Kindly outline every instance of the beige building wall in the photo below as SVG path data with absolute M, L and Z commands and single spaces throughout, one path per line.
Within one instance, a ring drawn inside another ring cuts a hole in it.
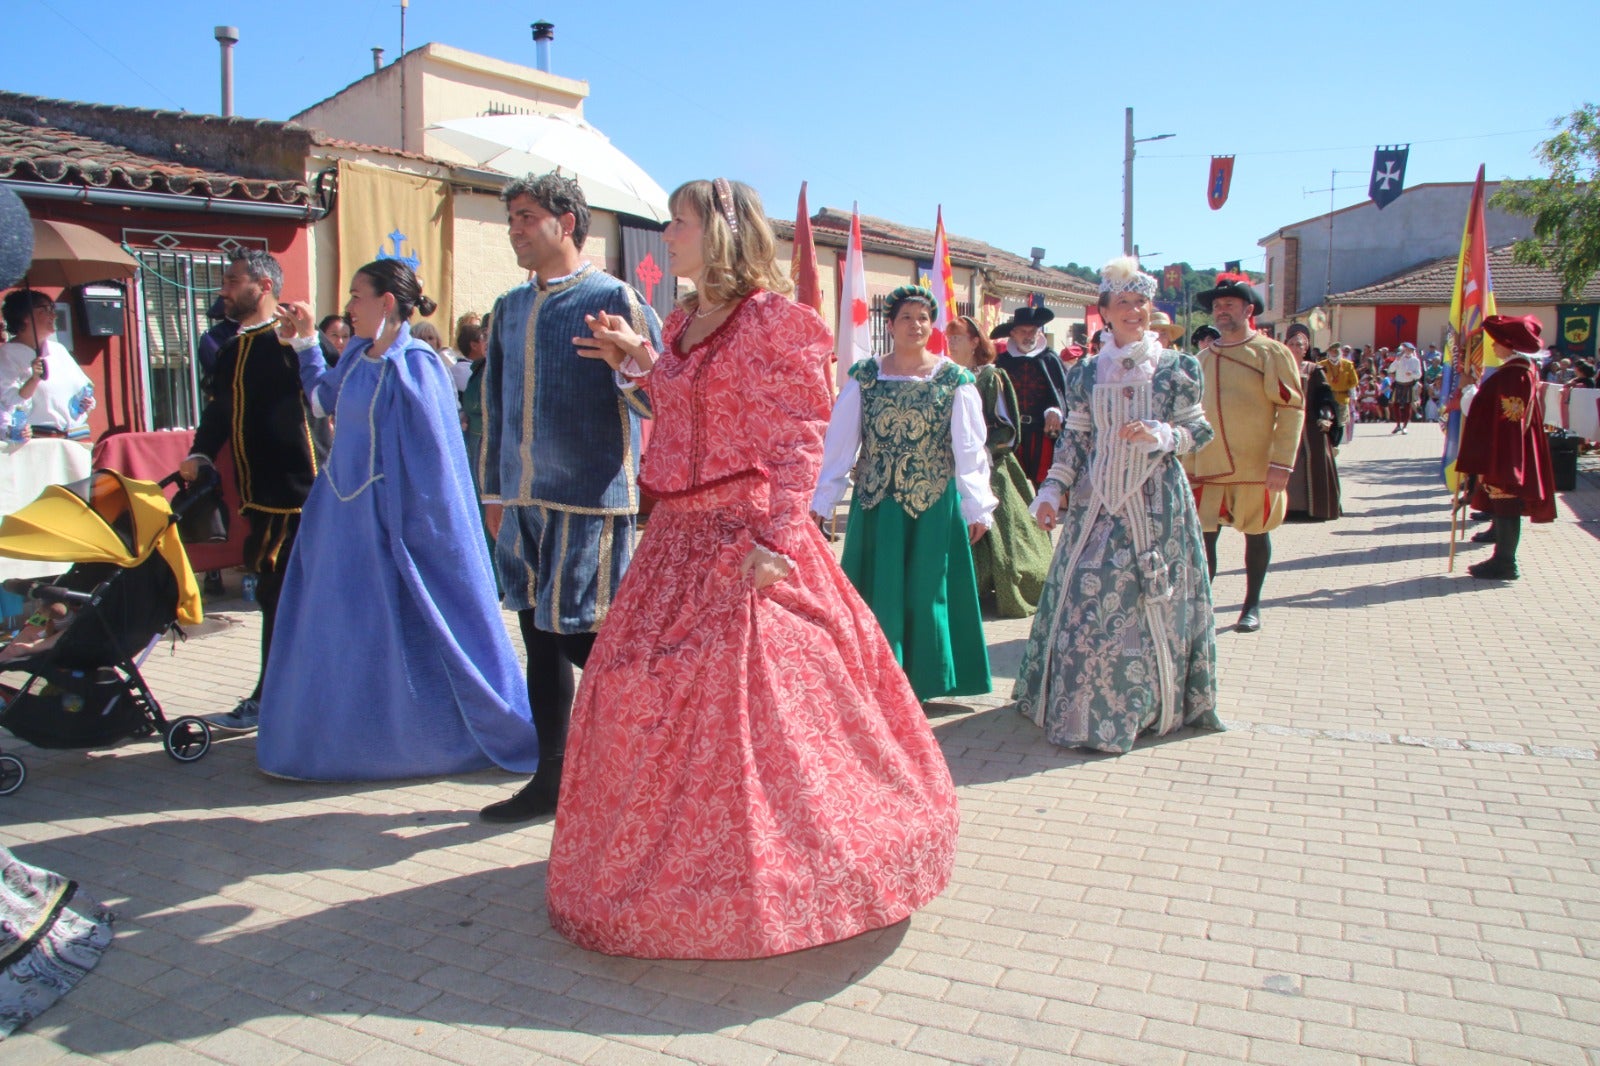
M 458 315 L 471 311 L 481 315 L 488 313 L 499 296 L 527 279 L 527 272 L 518 266 L 508 239 L 505 208 L 498 196 L 489 192 L 457 190 L 455 197 L 454 239 L 455 299 Z
M 1375 342 L 1375 308 L 1371 306 L 1349 305 L 1336 305 L 1332 320 L 1331 339 L 1358 348 Z
M 1368 305 L 1336 305 L 1335 326 L 1332 337 L 1342 343 L 1358 347 L 1375 343 L 1376 307 Z M 1444 304 L 1423 305 L 1419 310 L 1417 343 L 1424 351 L 1430 343 L 1443 348 L 1449 321 L 1449 306 Z M 1510 316 L 1535 315 L 1544 323 L 1554 323 L 1556 311 L 1555 305 L 1518 305 L 1508 304 L 1498 307 L 1498 314 Z
M 589 84 L 437 43 L 428 43 L 326 100 L 292 117 L 291 121 L 326 130 L 337 137 L 358 143 L 420 153 L 459 163 L 473 163 L 470 157 L 425 132 L 428 126 L 447 120 L 479 116 L 493 112 L 571 113 L 581 116 Z M 404 84 L 404 126 L 401 118 L 402 80 Z
M 399 148 L 403 140 L 399 103 L 399 68 L 392 64 L 350 86 L 337 95 L 291 117 L 290 121 L 326 131 L 339 138 L 365 145 Z

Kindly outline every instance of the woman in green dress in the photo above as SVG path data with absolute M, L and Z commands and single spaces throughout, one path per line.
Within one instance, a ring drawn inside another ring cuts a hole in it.
M 1017 438 L 1016 413 L 1019 408 L 1014 388 L 1005 372 L 994 366 L 995 347 L 968 315 L 952 320 L 947 332 L 951 360 L 974 373 L 987 429 L 986 445 L 991 468 L 990 487 L 998 502 L 991 532 L 974 543 L 972 548 L 980 597 L 993 595 L 998 616 L 1005 618 L 1024 618 L 1034 614 L 1051 561 L 1052 545 L 1049 535 L 1040 530 L 1028 512 L 1035 492 L 1014 452 Z
M 992 684 L 970 545 L 988 534 L 994 511 L 981 400 L 971 373 L 929 349 L 936 303 L 929 289 L 904 285 L 888 295 L 885 309 L 894 345 L 888 355 L 856 362 L 842 387 L 827 430 L 821 475 L 811 506 L 815 521 L 831 516 L 855 476 L 841 566 L 876 617 L 920 701 L 987 693 Z

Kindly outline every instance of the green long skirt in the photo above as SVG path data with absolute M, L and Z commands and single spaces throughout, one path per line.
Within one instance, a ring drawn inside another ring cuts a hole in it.
M 980 595 L 994 592 L 998 616 L 1005 618 L 1030 617 L 1036 610 L 1051 563 L 1054 547 L 1049 535 L 1039 528 L 1027 510 L 1035 495 L 1018 460 L 1010 453 L 993 464 L 990 486 L 998 501 L 990 531 L 972 547 Z
M 851 503 L 842 560 L 843 570 L 873 612 L 920 701 L 991 692 L 991 676 L 967 528 L 960 515 L 958 492 L 953 479 L 941 499 L 915 520 L 891 497 L 868 510 Z

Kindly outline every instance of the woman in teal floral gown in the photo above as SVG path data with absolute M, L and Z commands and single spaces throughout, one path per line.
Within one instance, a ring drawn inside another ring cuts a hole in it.
M 1019 710 L 1044 728 L 1048 741 L 1060 745 L 1125 754 L 1141 733 L 1165 734 L 1188 724 L 1221 729 L 1216 713 L 1214 620 L 1199 519 L 1178 456 L 1205 446 L 1214 435 L 1201 407 L 1202 375 L 1196 358 L 1162 349 L 1159 337 L 1148 329 L 1156 281 L 1130 258 L 1113 261 L 1102 271 L 1101 308 L 1111 330 L 1097 355 L 1080 361 L 1066 375 L 1066 416 L 1053 464 L 1032 508 L 1042 529 L 1061 524 L 1061 536 L 1012 694 Z

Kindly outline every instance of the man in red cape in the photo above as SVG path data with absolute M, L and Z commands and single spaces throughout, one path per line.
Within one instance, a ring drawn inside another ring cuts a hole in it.
M 1478 487 L 1472 503 L 1492 514 L 1495 550 L 1491 558 L 1467 568 L 1474 578 L 1514 580 L 1519 576 L 1515 557 L 1524 513 L 1535 523 L 1553 522 L 1556 513 L 1552 462 L 1544 427 L 1542 389 L 1538 371 L 1526 355 L 1540 351 L 1542 324 L 1536 316 L 1486 318 L 1483 329 L 1503 363 L 1483 381 L 1467 412 L 1457 464 L 1458 473 L 1478 475 Z

